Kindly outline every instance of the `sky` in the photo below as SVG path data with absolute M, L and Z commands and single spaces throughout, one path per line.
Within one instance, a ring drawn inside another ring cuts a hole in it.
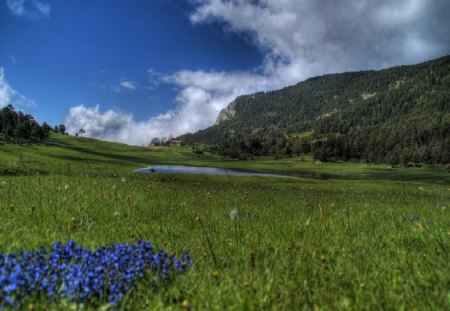
M 446 0 L 218 0 L 97 0 L 93 1 L 65 0 L 0 0 L 0 107 L 12 103 L 17 109 L 33 115 L 40 122 L 45 121 L 52 125 L 65 124 L 70 135 L 85 129 L 84 136 L 136 145 L 146 145 L 154 138 L 176 136 L 208 127 L 214 124 L 219 111 L 240 95 L 276 89 L 297 83 L 310 77 L 329 73 L 384 68 L 397 65 L 413 64 L 450 54 L 450 1 Z

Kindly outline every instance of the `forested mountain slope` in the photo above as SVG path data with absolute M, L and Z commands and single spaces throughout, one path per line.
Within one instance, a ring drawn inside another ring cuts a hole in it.
M 211 150 L 234 157 L 238 157 L 244 154 L 264 155 L 297 154 L 312 151 L 320 160 L 337 159 L 357 159 L 372 162 L 386 162 L 394 164 L 405 164 L 409 162 L 450 163 L 450 55 L 442 58 L 416 65 L 395 67 L 379 71 L 365 71 L 326 75 L 312 78 L 298 84 L 274 91 L 253 94 L 239 97 L 234 101 L 219 115 L 216 125 L 193 134 L 184 135 L 180 138 L 187 144 L 203 143 L 211 146 Z

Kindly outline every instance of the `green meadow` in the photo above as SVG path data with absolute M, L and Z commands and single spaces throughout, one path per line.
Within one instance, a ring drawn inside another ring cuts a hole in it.
M 246 161 L 232 160 L 209 154 L 195 155 L 189 147 L 163 148 L 138 147 L 54 134 L 48 144 L 16 145 L 0 141 L 0 253 L 9 253 L 51 246 L 52 242 L 73 240 L 92 249 L 115 243 L 133 242 L 142 239 L 151 241 L 156 247 L 178 255 L 189 248 L 195 264 L 187 273 L 155 286 L 149 278 L 139 283 L 138 289 L 129 293 L 119 306 L 112 307 L 106 304 L 78 306 L 62 301 L 49 302 L 43 297 L 30 297 L 21 308 L 37 310 L 79 308 L 98 309 L 158 310 L 162 309 L 223 310 L 450 310 L 450 175 L 444 166 L 424 165 L 412 168 L 391 168 L 385 164 L 345 163 L 315 163 L 310 155 L 282 159 L 262 158 Z M 187 175 L 139 174 L 132 171 L 150 164 L 175 164 L 268 170 L 298 176 L 317 174 L 331 179 L 246 177 Z

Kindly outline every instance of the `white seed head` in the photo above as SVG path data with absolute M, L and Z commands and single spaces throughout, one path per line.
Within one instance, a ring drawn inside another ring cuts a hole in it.
M 239 216 L 239 211 L 237 209 L 233 209 L 230 213 L 230 219 L 232 220 L 236 220 Z

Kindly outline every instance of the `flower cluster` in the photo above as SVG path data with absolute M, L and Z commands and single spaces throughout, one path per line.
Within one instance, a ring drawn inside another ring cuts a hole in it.
M 54 243 L 51 249 L 42 248 L 36 251 L 5 255 L 0 253 L 0 308 L 17 305 L 29 292 L 47 296 L 50 302 L 59 299 L 66 299 L 74 303 L 80 304 L 92 301 L 107 301 L 112 304 L 118 303 L 125 295 L 129 291 L 137 287 L 137 282 L 146 275 L 152 273 L 154 282 L 160 279 L 168 279 L 172 274 L 185 272 L 193 263 L 188 251 L 179 259 L 166 253 L 162 250 L 155 251 L 150 243 L 146 241 L 140 241 L 134 244 L 118 244 L 107 247 L 102 247 L 94 251 L 77 244 L 73 241 L 69 241 L 66 245 L 59 242 Z

